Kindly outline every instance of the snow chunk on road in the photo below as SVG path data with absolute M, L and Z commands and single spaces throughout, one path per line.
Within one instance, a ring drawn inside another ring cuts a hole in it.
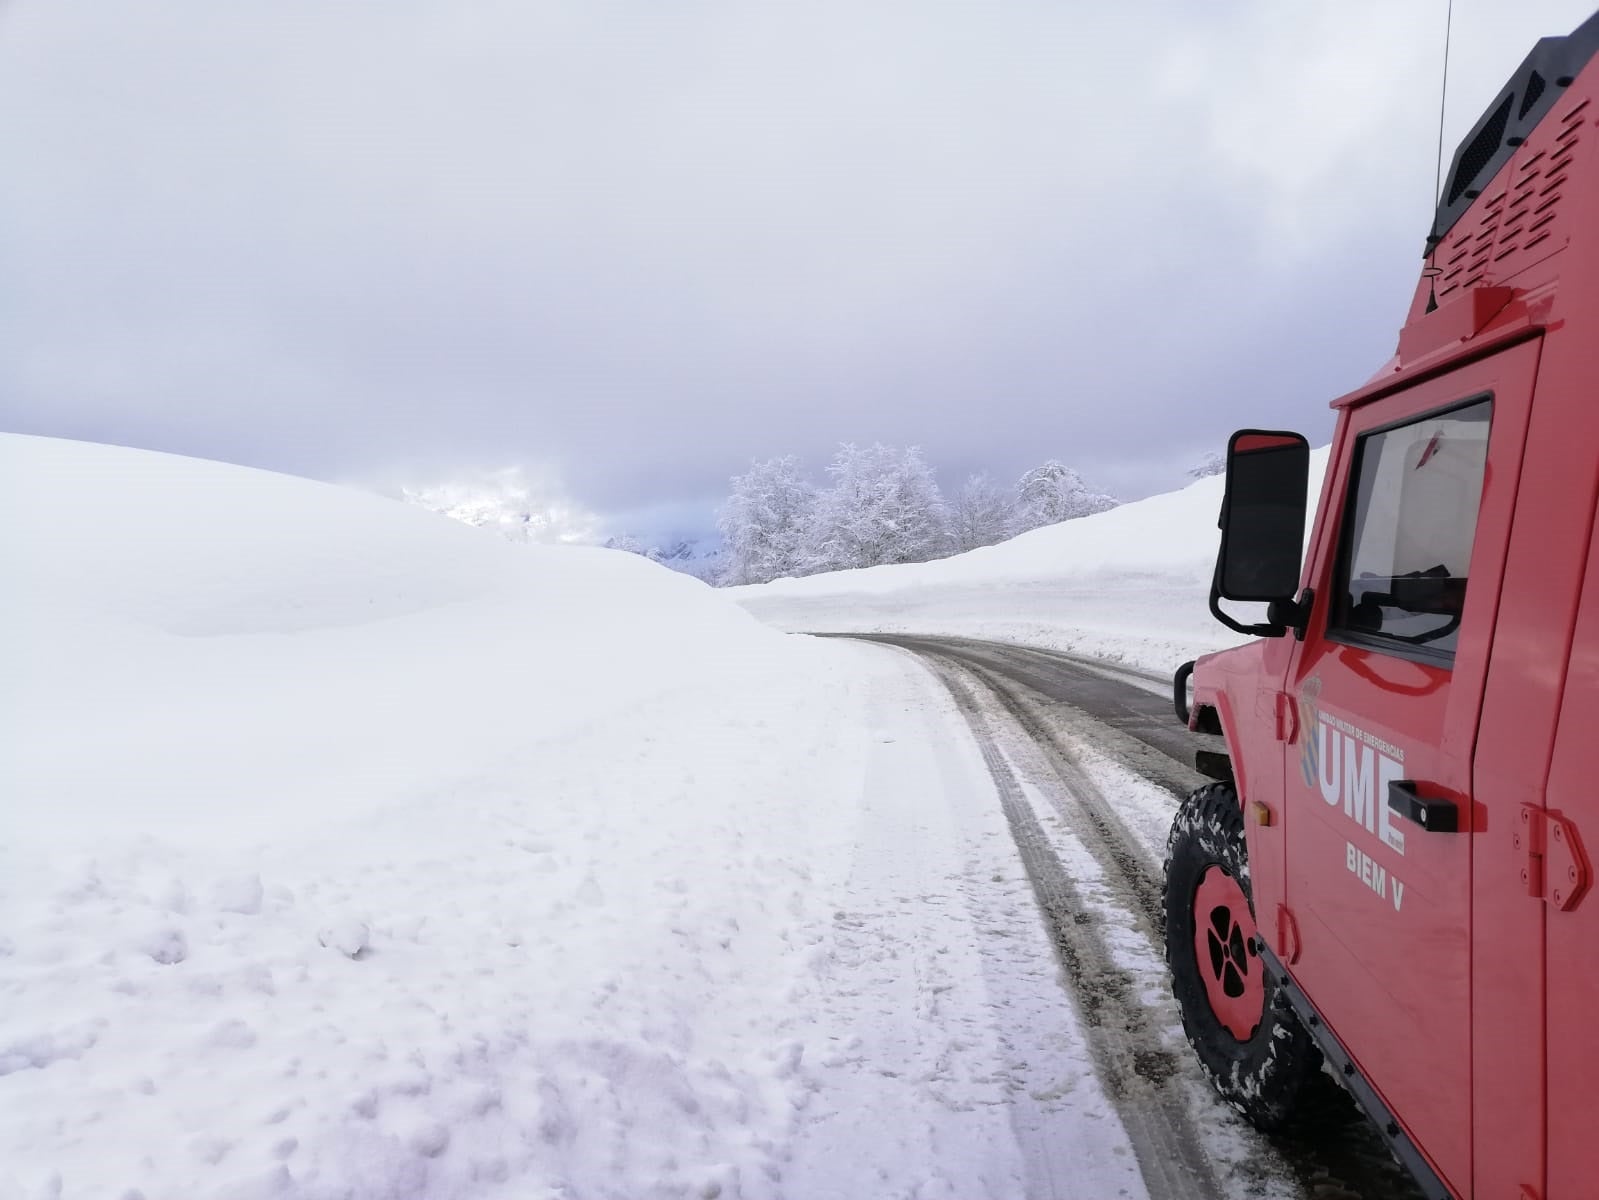
M 365 922 L 351 918 L 343 918 L 324 928 L 318 935 L 318 940 L 323 946 L 334 949 L 350 958 L 357 958 L 368 948 L 370 940 L 370 928 Z
M 211 894 L 213 906 L 222 911 L 251 915 L 258 914 L 261 910 L 264 894 L 261 879 L 256 873 L 219 879 L 213 886 Z

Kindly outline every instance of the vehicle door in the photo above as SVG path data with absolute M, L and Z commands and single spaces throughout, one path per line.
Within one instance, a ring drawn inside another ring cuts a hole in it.
M 1334 536 L 1319 539 L 1309 575 L 1316 598 L 1304 641 L 1295 650 L 1285 687 L 1297 701 L 1301 721 L 1285 765 L 1287 905 L 1299 935 L 1293 970 L 1307 996 L 1446 1183 L 1460 1195 L 1471 1187 L 1471 756 L 1539 345 L 1530 341 L 1354 408 L 1328 500 L 1338 506 Z

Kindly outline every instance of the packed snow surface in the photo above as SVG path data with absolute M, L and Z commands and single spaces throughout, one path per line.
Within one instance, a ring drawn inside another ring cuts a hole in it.
M 1213 475 L 1180 489 L 1088 516 L 1037 529 L 1001 543 L 933 562 L 841 571 L 725 590 L 748 610 L 778 628 L 799 631 L 867 631 L 964 635 L 1065 650 L 1164 672 L 1196 654 L 1235 645 L 1240 639 L 1210 616 L 1207 599 L 1219 541 L 1217 522 L 1225 480 Z M 1313 513 L 1329 454 L 1326 447 L 1312 452 L 1308 495 Z M 1259 619 L 1249 606 L 1229 606 L 1245 620 Z
M 619 551 L 515 545 L 410 506 L 268 473 L 118 448 L 0 436 L 1 662 L 0 729 L 0 1197 L 101 1197 L 920 1197 L 1143 1196 L 1123 1132 L 1092 1071 L 981 759 L 951 706 L 914 664 L 872 648 L 779 636 L 700 583 Z M 1104 569 L 1136 569 L 1106 546 Z

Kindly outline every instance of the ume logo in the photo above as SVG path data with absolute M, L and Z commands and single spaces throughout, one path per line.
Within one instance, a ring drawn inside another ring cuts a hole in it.
M 1319 711 L 1320 680 L 1312 679 L 1305 684 L 1300 699 L 1303 732 L 1300 768 L 1307 787 L 1317 789 L 1328 806 L 1341 806 L 1345 816 L 1359 824 L 1399 854 L 1405 853 L 1404 831 L 1394 825 L 1387 801 L 1388 783 L 1405 778 L 1404 751 L 1334 715 Z

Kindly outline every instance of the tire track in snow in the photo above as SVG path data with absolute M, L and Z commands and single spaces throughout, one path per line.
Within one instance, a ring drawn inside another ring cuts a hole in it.
M 1060 861 L 969 685 L 945 662 L 930 663 L 964 715 L 988 767 L 1054 947 L 1072 983 L 1072 993 L 1080 1007 L 1099 1077 L 1118 1113 L 1138 1161 L 1151 1200 L 1205 1200 L 1220 1194 L 1219 1183 L 1179 1089 L 1171 1086 L 1178 1069 L 1157 1028 L 1153 1027 L 1130 974 L 1116 964 L 1094 917 Z
M 975 638 L 917 638 L 913 635 L 900 635 L 906 640 L 921 640 L 945 652 L 958 651 L 971 655 L 1005 655 L 1008 651 L 1019 660 L 1047 660 L 1062 664 L 1076 672 L 1084 672 L 1152 694 L 1163 703 L 1172 693 L 1172 676 L 1122 663 L 1113 663 L 1067 651 L 987 641 Z
M 1168 682 L 1157 692 L 1149 675 L 1126 668 L 1087 665 L 1073 656 L 969 639 L 943 639 L 902 635 L 861 635 L 862 640 L 878 641 L 982 673 L 988 688 L 1013 700 L 1022 693 L 1048 707 L 1048 720 L 1031 722 L 1035 729 L 1049 732 L 1046 740 L 1058 746 L 1067 744 L 1057 737 L 1053 726 L 1064 725 L 1075 736 L 1090 742 L 1180 799 L 1207 781 L 1190 765 L 1194 749 L 1225 750 L 1222 738 L 1186 731 L 1175 721 Z
M 1163 921 L 1163 883 L 1145 846 L 1133 835 L 1087 770 L 1082 766 L 1073 747 L 1034 713 L 1030 705 L 1007 689 L 991 672 L 966 667 L 1001 705 L 1009 717 L 1032 738 L 1062 786 L 1046 792 L 1051 805 L 1085 843 L 1096 860 L 1113 876 L 1113 886 L 1129 898 L 1147 936 L 1159 942 Z
M 811 1197 L 889 1196 L 927 1200 L 1051 1200 L 1146 1195 L 1137 1159 L 1094 1067 L 1087 1029 L 1075 1009 L 1061 1002 L 1060 971 L 983 757 L 949 693 L 932 682 L 923 664 L 906 659 L 875 677 L 865 707 L 869 745 L 848 869 L 829 889 L 831 918 L 817 944 L 806 985 L 816 1019 L 805 1034 L 807 1073 L 820 1098 L 797 1127 L 796 1153 L 783 1173 L 787 1195 Z
M 1035 655 L 1027 649 L 969 640 L 867 635 L 863 640 L 881 641 L 919 655 L 956 697 L 976 733 L 982 710 L 974 685 L 1012 720 L 1060 786 L 1039 789 L 1109 877 L 1108 883 L 1128 899 L 1130 909 L 1155 947 L 1162 945 L 1162 886 L 1159 865 L 1164 846 L 1134 834 L 1082 761 L 1079 745 L 1087 741 L 1109 752 L 1129 770 L 1180 798 L 1204 780 L 1196 772 L 1171 758 L 1172 733 L 1146 725 L 1147 716 L 1164 712 L 1159 696 L 1132 701 L 1135 719 L 1121 718 L 1118 705 L 1096 691 L 1082 707 L 1062 699 L 1063 686 L 1081 678 L 1085 665 L 1050 651 Z M 1303 1100 L 1302 1122 L 1271 1141 L 1308 1196 L 1320 1200 L 1419 1200 L 1420 1192 L 1393 1160 L 1345 1092 L 1329 1078 L 1320 1077 Z M 1047 691 L 1037 686 L 1040 672 L 1052 658 L 1066 668 L 1065 677 L 1053 679 Z M 1190 734 L 1196 748 L 1215 740 Z M 1178 740 L 1184 734 L 1171 715 L 1168 719 Z M 1266 1174 L 1276 1173 L 1263 1161 L 1255 1167 Z M 1115 683 L 1113 673 L 1089 671 Z

